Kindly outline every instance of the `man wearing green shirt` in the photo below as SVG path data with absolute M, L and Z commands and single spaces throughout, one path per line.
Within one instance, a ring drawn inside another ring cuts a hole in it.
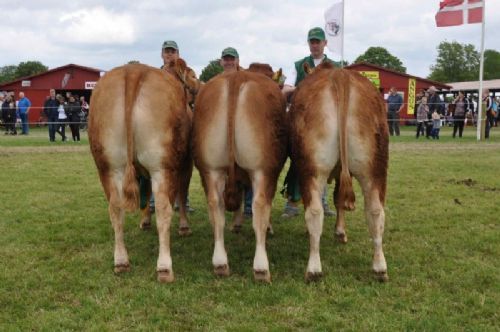
M 294 67 L 295 71 L 287 80 L 288 84 L 284 84 L 283 93 L 287 95 L 291 94 L 302 80 L 306 77 L 303 66 L 306 61 L 311 69 L 324 62 L 328 62 L 338 66 L 334 61 L 328 58 L 324 52 L 325 47 L 327 43 L 324 30 L 318 26 L 309 30 L 307 38 L 310 52 L 310 55 L 302 59 L 295 62 Z M 286 218 L 293 217 L 299 214 L 298 204 L 301 198 L 299 186 L 299 180 L 295 164 L 292 162 L 289 170 L 286 176 L 285 183 L 285 188 L 286 196 L 288 200 L 282 217 Z M 327 199 L 327 192 L 325 188 L 322 198 L 323 207 L 325 216 L 331 216 L 335 214 L 328 206 Z

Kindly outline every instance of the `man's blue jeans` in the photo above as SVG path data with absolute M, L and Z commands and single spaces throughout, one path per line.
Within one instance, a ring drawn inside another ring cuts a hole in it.
M 22 126 L 22 134 L 28 134 L 29 132 L 28 118 L 28 114 L 26 113 L 20 113 L 20 115 Z

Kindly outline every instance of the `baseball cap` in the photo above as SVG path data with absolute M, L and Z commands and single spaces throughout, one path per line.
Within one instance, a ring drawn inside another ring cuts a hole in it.
M 325 40 L 325 33 L 323 29 L 319 27 L 315 27 L 315 28 L 310 29 L 308 33 L 308 41 L 314 39 L 322 41 Z
M 237 58 L 239 58 L 239 55 L 236 49 L 231 47 L 226 47 L 222 52 L 221 57 L 227 56 L 228 55 Z
M 164 41 L 162 48 L 163 49 L 170 48 L 174 48 L 172 49 L 178 50 L 178 46 L 176 42 L 174 41 L 168 40 L 170 41 Z

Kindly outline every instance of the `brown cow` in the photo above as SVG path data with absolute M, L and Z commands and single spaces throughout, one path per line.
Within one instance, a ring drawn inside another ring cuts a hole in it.
M 224 245 L 224 210 L 234 211 L 239 210 L 242 198 L 242 184 L 251 185 L 253 190 L 252 210 L 253 214 L 253 226 L 256 237 L 256 249 L 253 266 L 255 279 L 270 282 L 269 265 L 265 246 L 266 234 L 270 218 L 271 205 L 275 192 L 278 177 L 285 161 L 287 140 L 285 103 L 277 84 L 263 74 L 247 71 L 238 71 L 219 75 L 203 86 L 196 99 L 193 128 L 193 155 L 196 167 L 199 169 L 208 203 L 209 217 L 214 229 L 215 244 L 212 262 L 216 275 L 229 275 L 229 268 L 227 254 Z
M 185 75 L 188 70 L 183 60 L 177 60 L 175 66 L 178 77 L 148 66 L 136 64 L 119 67 L 107 73 L 98 83 L 92 95 L 89 117 L 89 139 L 91 149 L 109 206 L 109 214 L 115 234 L 115 246 L 114 255 L 115 273 L 129 270 L 129 261 L 124 242 L 123 228 L 125 211 L 134 211 L 138 205 L 138 183 L 136 178 L 139 173 L 150 177 L 156 200 L 157 225 L 159 238 L 159 255 L 157 263 L 158 281 L 163 282 L 170 282 L 174 280 L 170 250 L 170 225 L 173 212 L 172 205 L 177 194 L 185 184 L 181 179 L 190 162 L 189 151 L 191 122 L 186 107 L 187 90 L 196 89 L 198 82 Z
M 300 176 L 300 186 L 305 208 L 305 218 L 310 237 L 310 254 L 306 274 L 306 281 L 313 280 L 321 276 L 322 272 L 319 250 L 319 245 L 324 216 L 321 201 L 321 194 L 327 182 L 336 179 L 335 204 L 338 212 L 336 230 L 338 236 L 345 242 L 344 210 L 354 210 L 354 197 L 351 174 L 359 180 L 365 200 L 365 213 L 374 245 L 373 269 L 380 280 L 387 280 L 387 267 L 382 248 L 382 240 L 385 216 L 384 211 L 388 157 L 388 133 L 384 103 L 379 93 L 367 79 L 356 72 L 340 69 L 333 69 L 328 65 L 321 65 L 299 85 L 293 100 L 290 112 L 290 127 L 292 158 L 297 164 Z

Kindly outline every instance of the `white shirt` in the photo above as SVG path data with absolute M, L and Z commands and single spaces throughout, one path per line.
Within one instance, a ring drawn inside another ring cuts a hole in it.
M 64 105 L 60 104 L 62 105 L 59 105 L 58 110 L 58 119 L 67 119 L 66 113 L 65 113 L 64 109 Z

